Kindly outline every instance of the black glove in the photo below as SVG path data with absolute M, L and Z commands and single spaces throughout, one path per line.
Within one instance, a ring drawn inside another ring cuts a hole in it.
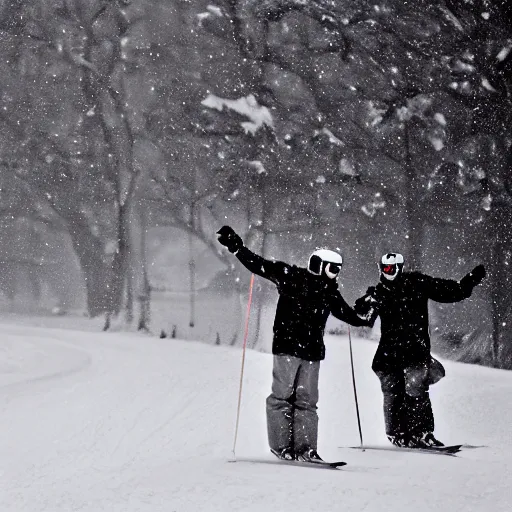
M 368 297 L 364 296 L 366 297 L 361 297 L 356 300 L 354 306 L 355 311 L 360 314 L 364 314 L 363 315 L 368 313 L 371 307 Z
M 484 279 L 486 275 L 486 271 L 484 265 L 478 265 L 470 272 L 461 279 L 460 283 L 463 288 L 470 293 L 476 285 L 477 286 Z
M 365 315 L 367 314 L 375 303 L 376 302 L 373 296 L 375 291 L 375 287 L 369 287 L 365 295 L 357 299 L 354 304 L 354 308 L 357 313 Z
M 242 239 L 230 226 L 224 226 L 218 230 L 217 233 L 219 243 L 225 246 L 231 253 L 235 253 L 243 247 L 243 243 Z

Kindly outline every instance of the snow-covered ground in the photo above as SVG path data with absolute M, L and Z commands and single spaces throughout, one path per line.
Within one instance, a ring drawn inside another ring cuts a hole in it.
M 465 450 L 457 457 L 378 451 L 362 452 L 348 448 L 359 443 L 352 390 L 347 338 L 328 338 L 327 357 L 321 369 L 320 428 L 319 452 L 327 459 L 346 460 L 350 464 L 339 471 L 250 463 L 241 459 L 256 458 L 272 460 L 266 442 L 264 407 L 271 380 L 271 355 L 249 351 L 247 356 L 236 463 L 230 463 L 241 358 L 241 349 L 118 333 L 108 334 L 3 322 L 0 326 L 0 510 L 4 512 L 93 512 L 300 511 L 433 512 L 509 511 L 512 507 L 511 475 L 512 373 L 446 362 L 448 376 L 431 390 L 439 438 L 448 443 L 466 443 L 483 447 Z M 378 381 L 369 368 L 375 343 L 353 340 L 365 443 L 385 444 Z

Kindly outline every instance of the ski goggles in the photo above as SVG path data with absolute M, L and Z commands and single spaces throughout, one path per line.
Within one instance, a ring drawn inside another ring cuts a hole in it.
M 334 263 L 328 262 L 325 266 L 325 275 L 330 278 L 332 279 L 336 279 L 339 273 L 341 268 L 341 264 Z
M 338 274 L 341 270 L 342 265 L 340 264 L 332 263 L 328 263 L 326 267 L 326 271 L 327 270 L 333 274 Z
M 313 255 L 310 259 L 308 266 L 309 271 L 314 274 L 316 275 L 320 275 L 322 271 L 322 263 L 323 263 L 322 259 L 318 256 L 317 255 Z
M 330 275 L 330 277 L 337 276 L 341 270 L 342 264 L 340 263 L 324 262 L 318 255 L 313 255 L 310 259 L 309 263 L 309 267 L 310 272 L 316 275 L 321 275 L 323 269 L 326 273 L 326 275 Z
M 391 276 L 395 274 L 397 269 L 397 265 L 395 264 L 381 264 L 381 269 L 382 273 L 389 275 L 391 275 Z

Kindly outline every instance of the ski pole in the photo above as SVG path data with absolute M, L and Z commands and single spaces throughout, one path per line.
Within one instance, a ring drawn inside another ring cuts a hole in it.
M 244 372 L 245 358 L 248 334 L 249 326 L 250 310 L 252 301 L 252 297 L 254 280 L 254 275 L 252 273 L 250 283 L 245 326 L 243 344 L 242 358 L 240 378 L 239 389 L 237 412 L 233 448 L 232 452 L 234 457 L 236 460 L 236 453 L 235 453 L 238 431 L 240 414 L 241 400 L 242 396 L 243 376 Z
M 350 327 L 348 327 L 349 346 L 350 354 L 351 368 L 353 385 L 356 411 L 359 432 L 361 448 L 363 447 L 363 440 L 361 424 L 359 408 L 358 401 L 356 384 L 354 366 L 351 335 Z

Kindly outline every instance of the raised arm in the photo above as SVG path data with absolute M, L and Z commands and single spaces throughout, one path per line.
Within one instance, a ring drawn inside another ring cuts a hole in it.
M 249 271 L 262 277 L 270 280 L 276 284 L 286 276 L 291 271 L 291 267 L 284 262 L 268 260 L 254 253 L 244 246 L 242 238 L 229 226 L 223 226 L 217 233 L 219 242 L 223 245 L 231 252 L 235 254 L 238 259 Z
M 368 326 L 370 325 L 367 319 L 358 315 L 356 311 L 349 306 L 343 298 L 338 290 L 332 293 L 330 300 L 330 313 L 338 319 L 347 323 L 353 326 Z
M 280 261 L 274 261 L 268 260 L 254 253 L 244 246 L 236 254 L 237 257 L 242 264 L 251 272 L 269 280 L 277 284 L 291 271 L 291 267 L 285 263 Z
M 483 265 L 479 265 L 466 275 L 459 281 L 423 276 L 424 282 L 427 288 L 429 298 L 437 302 L 448 303 L 461 301 L 471 296 L 474 287 L 478 285 L 485 277 L 486 273 L 485 269 Z

